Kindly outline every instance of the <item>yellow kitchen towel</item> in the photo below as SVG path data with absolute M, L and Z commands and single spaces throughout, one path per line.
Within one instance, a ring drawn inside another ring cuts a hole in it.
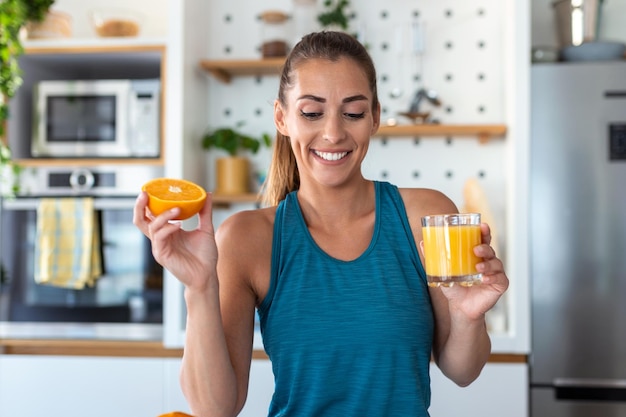
M 93 198 L 42 198 L 38 207 L 37 218 L 37 235 L 35 251 L 35 279 L 37 283 L 73 289 L 82 289 L 86 286 L 93 286 L 95 282 L 102 274 L 102 262 L 99 224 L 95 210 Z

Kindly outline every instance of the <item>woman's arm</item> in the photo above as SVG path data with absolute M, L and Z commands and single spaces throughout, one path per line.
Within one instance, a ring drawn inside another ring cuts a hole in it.
M 486 329 L 485 316 L 486 312 L 493 307 L 509 285 L 502 263 L 496 256 L 494 250 L 489 246 L 490 232 L 488 225 L 483 223 L 481 227 L 482 237 L 482 244 L 474 248 L 475 254 L 484 260 L 477 265 L 477 270 L 483 274 L 482 283 L 471 287 L 458 286 L 433 288 L 430 292 L 435 313 L 436 329 L 433 350 L 434 359 L 444 374 L 460 386 L 467 386 L 478 377 L 491 352 L 491 343 Z
M 181 372 L 181 386 L 194 414 L 198 416 L 236 416 L 245 403 L 252 345 L 255 298 L 246 287 L 243 269 L 233 270 L 228 266 L 234 263 L 230 257 L 231 247 L 238 238 L 222 239 L 225 243 L 217 244 L 211 219 L 211 203 L 209 199 L 199 215 L 199 224 L 196 230 L 188 231 L 182 230 L 179 222 L 169 222 L 177 215 L 176 211 L 165 213 L 155 218 L 146 211 L 147 198 L 143 193 L 138 199 L 135 207 L 134 222 L 151 240 L 154 258 L 184 284 L 187 309 L 186 339 Z M 240 308 L 232 308 L 234 299 Z M 220 252 L 220 261 L 218 262 L 218 245 Z M 226 238 L 229 234 L 227 230 L 223 234 Z
M 482 244 L 474 248 L 476 255 L 484 259 L 476 267 L 483 275 L 482 283 L 471 287 L 458 286 L 429 288 L 435 321 L 435 331 L 433 345 L 433 357 L 438 366 L 445 375 L 460 386 L 467 386 L 477 378 L 488 359 L 491 351 L 491 343 L 486 328 L 485 313 L 492 308 L 508 287 L 508 281 L 501 262 L 496 256 L 494 251 L 489 245 L 491 237 L 488 225 L 481 224 Z M 416 242 L 422 242 L 421 217 L 428 214 L 453 213 L 458 211 L 455 205 L 444 195 L 434 190 L 404 190 L 403 195 Z M 424 265 L 423 253 L 420 249 L 421 260 Z

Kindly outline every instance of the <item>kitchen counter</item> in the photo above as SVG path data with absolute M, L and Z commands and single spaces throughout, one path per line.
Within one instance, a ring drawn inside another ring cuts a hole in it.
M 165 348 L 162 342 L 163 336 L 162 325 L 148 324 L 113 324 L 103 323 L 93 324 L 71 323 L 20 323 L 0 322 L 0 354 L 27 355 L 95 356 L 140 357 L 151 357 L 182 358 L 183 348 Z M 255 346 L 253 354 L 253 359 L 267 359 L 265 352 Z
M 146 324 L 90 324 L 68 323 L 14 323 L 0 322 L 0 354 L 62 355 L 67 356 L 112 356 L 135 357 L 182 357 L 183 349 L 179 348 L 169 349 L 164 347 L 162 341 L 162 326 Z M 489 363 L 527 363 L 527 354 L 492 353 L 489 359 Z M 255 343 L 253 354 L 253 359 L 268 359 L 260 343 Z
M 16 323 L 0 322 L 0 354 L 58 355 L 71 356 L 110 356 L 133 357 L 182 357 L 182 349 L 166 349 L 162 342 L 162 326 L 153 324 L 109 324 L 105 323 L 93 324 L 71 323 Z
M 161 341 L 163 337 L 162 324 L 142 324 L 126 323 L 122 324 L 112 323 L 44 323 L 0 322 L 0 339 L 30 339 L 34 340 L 49 339 L 77 339 L 82 340 L 86 339 L 95 341 L 99 340 L 134 341 Z

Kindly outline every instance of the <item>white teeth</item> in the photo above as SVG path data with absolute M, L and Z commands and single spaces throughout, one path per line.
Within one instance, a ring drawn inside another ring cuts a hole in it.
M 341 159 L 346 156 L 349 152 L 337 152 L 339 153 L 324 152 L 314 151 L 316 155 L 327 161 L 336 161 Z

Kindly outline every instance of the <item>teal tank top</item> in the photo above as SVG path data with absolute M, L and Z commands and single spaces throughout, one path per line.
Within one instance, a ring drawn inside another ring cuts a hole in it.
M 342 261 L 329 256 L 315 243 L 306 226 L 295 192 L 290 193 L 278 206 L 275 219 L 269 292 L 258 308 L 264 347 L 272 363 L 275 382 L 275 391 L 270 405 L 269 416 L 325 417 L 362 417 L 427 416 L 430 403 L 430 386 L 429 367 L 434 327 L 432 311 L 425 274 L 408 221 L 404 204 L 396 187 L 386 182 L 375 182 L 376 208 L 374 233 L 369 246 L 360 257 L 351 261 Z

